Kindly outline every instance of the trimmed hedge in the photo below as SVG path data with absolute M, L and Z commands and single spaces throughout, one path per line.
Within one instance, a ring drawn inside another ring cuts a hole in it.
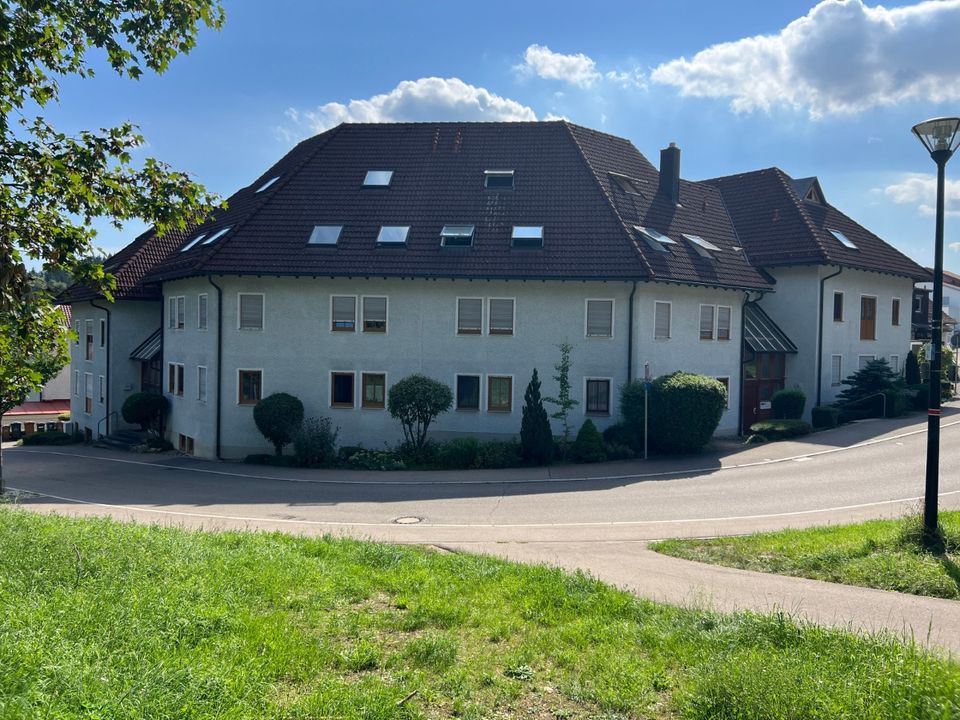
M 22 440 L 22 444 L 28 446 L 59 445 L 65 445 L 75 443 L 73 436 L 60 431 L 43 431 L 24 436 Z
M 774 418 L 779 419 L 798 419 L 802 418 L 806 401 L 806 397 L 801 389 L 781 389 L 772 395 L 772 409 Z
M 836 408 L 831 406 L 819 406 L 813 408 L 811 412 L 812 426 L 817 429 L 826 428 L 834 428 L 838 426 L 839 422 L 840 411 Z
M 287 393 L 280 392 L 266 397 L 257 402 L 253 410 L 253 418 L 256 425 L 261 434 L 274 445 L 276 455 L 280 456 L 283 452 L 283 447 L 293 441 L 294 436 L 301 426 L 304 418 L 304 408 L 302 402 L 297 398 Z
M 687 453 L 700 451 L 710 440 L 719 423 L 727 404 L 726 389 L 718 380 L 704 376 L 678 371 L 669 375 L 658 377 L 652 384 L 649 407 L 649 418 L 650 424 L 649 443 L 652 450 L 662 453 Z M 642 394 L 640 394 L 641 407 L 629 409 L 633 415 L 642 414 Z M 639 435 L 642 443 L 642 424 Z M 625 420 L 628 414 L 624 411 Z
M 792 419 L 763 421 L 753 424 L 750 428 L 751 433 L 762 435 L 766 439 L 771 441 L 787 439 L 802 436 L 808 434 L 812 431 L 811 425 L 804 421 Z

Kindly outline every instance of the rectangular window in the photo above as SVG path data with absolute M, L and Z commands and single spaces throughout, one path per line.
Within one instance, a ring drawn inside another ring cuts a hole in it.
M 177 363 L 176 366 L 176 395 L 183 396 L 184 392 L 184 365 Z
M 461 410 L 474 411 L 479 410 L 480 404 L 480 375 L 458 375 L 456 378 L 456 409 Z
M 835 291 L 833 297 L 833 320 L 836 322 L 843 322 L 843 306 L 844 292 Z
M 387 329 L 387 306 L 388 302 L 386 297 L 363 297 L 362 302 L 363 324 L 363 332 L 370 333 L 385 333 Z
M 900 326 L 900 298 L 893 298 L 891 308 L 891 324 L 894 326 Z
M 99 347 L 104 348 L 106 344 L 106 320 L 102 318 L 99 322 Z
M 102 375 L 98 375 L 98 401 L 100 405 L 105 404 L 105 377 Z
M 913 313 L 922 313 L 922 295 L 914 295 L 914 304 Z
M 671 336 L 671 302 L 655 302 L 655 316 L 654 339 L 669 339 Z
M 876 297 L 861 296 L 860 340 L 876 340 Z
M 258 331 L 263 330 L 264 320 L 264 294 L 256 294 L 238 293 L 238 330 L 254 330 Z
M 207 330 L 208 326 L 208 294 L 198 294 L 198 303 L 197 326 L 198 330 Z
M 482 333 L 483 298 L 458 298 L 457 303 L 457 334 L 462 335 L 478 335 Z
M 262 370 L 238 370 L 238 404 L 243 405 L 254 405 L 261 399 L 262 393 Z
M 543 247 L 543 226 L 513 226 L 511 239 L 513 248 L 539 248 Z
M 510 299 L 490 298 L 489 303 L 488 321 L 489 323 L 488 332 L 492 335 L 513 335 L 514 331 L 514 300 Z
M 167 389 L 168 393 L 179 396 L 183 396 L 184 380 L 184 365 L 180 363 L 168 363 L 168 378 Z
M 85 373 L 84 376 L 85 392 L 84 396 L 85 400 L 84 411 L 88 415 L 93 413 L 93 375 L 90 373 Z
M 488 376 L 488 395 L 487 410 L 490 412 L 512 412 L 512 378 L 505 376 Z
M 386 394 L 385 375 L 380 373 L 362 373 L 362 407 L 366 408 L 383 409 L 385 405 Z
M 858 361 L 859 369 L 865 369 L 866 365 L 875 360 L 875 355 L 858 355 Z
M 363 183 L 363 187 L 388 187 L 390 184 L 392 179 L 393 171 L 389 170 L 369 170 L 366 174 Z
M 612 337 L 613 333 L 614 303 L 613 299 L 605 299 L 593 300 L 587 299 L 586 307 L 585 336 L 590 337 Z
M 314 227 L 308 240 L 308 244 L 313 245 L 336 245 L 342 232 L 342 226 L 338 225 L 318 225 Z
M 699 336 L 701 340 L 714 340 L 714 326 L 715 308 L 711 305 L 700 305 L 700 323 Z
M 900 371 L 900 356 L 896 354 L 890 356 L 889 360 L 889 364 L 891 369 L 894 373 L 899 375 Z
M 409 230 L 409 226 L 382 226 L 379 232 L 377 240 L 378 244 L 383 245 L 402 245 L 406 243 Z
M 168 297 L 168 329 L 176 329 L 176 297 Z
M 610 381 L 607 379 L 586 379 L 586 414 L 609 415 L 610 411 Z
M 356 296 L 331 296 L 331 330 L 337 332 L 355 332 L 356 328 Z
M 90 361 L 93 359 L 94 347 L 94 341 L 93 320 L 86 320 L 84 324 L 85 344 L 85 360 Z
M 469 247 L 472 245 L 475 228 L 473 225 L 445 225 L 441 231 L 441 247 Z
M 185 328 L 185 296 L 178 296 L 176 299 L 176 329 L 181 330 Z
M 831 355 L 831 386 L 837 386 L 841 385 L 843 379 L 842 370 L 842 355 Z
M 331 407 L 354 408 L 354 383 L 355 377 L 353 372 L 331 372 Z
M 204 366 L 198 366 L 197 371 L 197 400 L 205 403 L 207 399 L 207 368 Z
M 717 306 L 717 340 L 722 341 L 729 341 L 731 330 L 731 319 L 732 309 L 728 306 Z
M 486 170 L 484 173 L 484 186 L 487 189 L 504 190 L 512 190 L 514 187 L 514 170 Z
M 723 385 L 725 392 L 726 398 L 726 402 L 725 409 L 729 410 L 730 406 L 730 377 L 716 377 L 715 379 Z

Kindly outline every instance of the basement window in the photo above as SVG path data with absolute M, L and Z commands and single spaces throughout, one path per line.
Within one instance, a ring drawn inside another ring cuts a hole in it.
M 852 249 L 858 249 L 856 245 L 840 231 L 828 228 L 829 232 L 845 247 Z
M 382 226 L 378 235 L 377 243 L 381 245 L 401 245 L 406 243 L 409 226 Z
M 210 245 L 215 241 L 222 237 L 230 231 L 231 227 L 229 226 L 219 230 L 208 238 L 202 242 L 203 245 Z
M 389 187 L 392 179 L 393 171 L 387 170 L 371 170 L 366 173 L 363 183 L 363 187 Z
M 473 237 L 475 229 L 474 225 L 445 225 L 441 231 L 441 243 L 442 247 L 468 247 L 472 246 Z
M 633 227 L 642 237 L 650 248 L 658 252 L 666 253 L 670 251 L 667 245 L 676 245 L 676 241 L 665 235 L 653 229 L 637 225 Z
M 513 226 L 512 235 L 512 247 L 517 248 L 543 248 L 543 226 Z
M 636 195 L 643 195 L 640 186 L 641 181 L 621 174 L 611 172 L 609 174 L 616 186 L 626 193 Z
M 701 256 L 709 259 L 713 259 L 712 252 L 722 252 L 721 248 L 697 235 L 682 233 L 683 237 L 690 242 L 696 252 Z
M 339 225 L 315 225 L 312 231 L 307 244 L 314 245 L 337 245 L 343 226 Z
M 181 250 L 181 252 L 185 252 L 189 250 L 202 240 L 206 235 L 205 233 L 201 233 L 188 242 Z
M 515 170 L 486 170 L 484 173 L 484 186 L 486 189 L 503 190 L 510 190 L 514 189 L 514 182 Z
M 280 176 L 275 176 L 267 181 L 258 188 L 255 192 L 260 193 L 268 189 L 269 188 L 280 179 Z

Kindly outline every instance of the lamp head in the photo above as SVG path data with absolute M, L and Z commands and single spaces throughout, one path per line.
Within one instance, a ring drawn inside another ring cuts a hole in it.
M 931 155 L 935 153 L 943 155 L 947 158 L 951 156 L 960 144 L 960 118 L 950 117 L 942 117 L 927 120 L 914 126 L 912 131 Z

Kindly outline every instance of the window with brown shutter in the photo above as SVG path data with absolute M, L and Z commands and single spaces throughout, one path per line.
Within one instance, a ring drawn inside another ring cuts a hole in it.
M 93 320 L 86 320 L 84 325 L 85 331 L 85 360 L 90 361 L 93 359 L 94 345 L 93 324 Z
M 876 340 L 876 303 L 877 301 L 875 297 L 861 296 L 860 340 Z

